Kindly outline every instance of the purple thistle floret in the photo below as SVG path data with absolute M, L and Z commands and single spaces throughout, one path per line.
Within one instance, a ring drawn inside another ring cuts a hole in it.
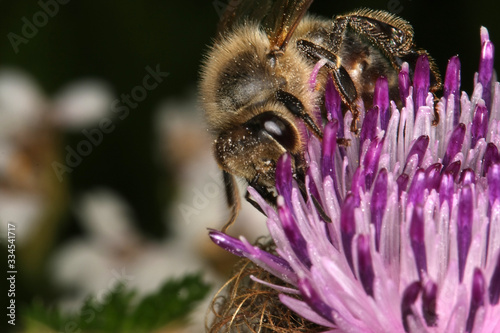
M 445 103 L 453 103 L 451 107 L 458 112 L 454 112 L 453 124 L 454 126 L 458 125 L 460 113 L 460 94 L 461 72 L 461 64 L 458 56 L 454 56 L 449 60 L 443 87 L 443 95 Z M 447 99 L 451 97 L 452 98 L 449 102 Z
M 390 116 L 389 107 L 389 93 L 388 82 L 385 77 L 380 77 L 377 81 L 375 86 L 374 97 L 374 106 L 377 108 L 380 115 L 381 127 L 382 130 L 386 130 L 387 128 Z
M 308 166 L 305 179 L 306 196 L 293 179 L 291 157 L 285 154 L 277 163 L 276 186 L 279 195 L 276 209 L 272 208 L 254 189 L 248 188 L 250 193 L 268 217 L 267 225 L 276 246 L 276 254 L 269 253 L 241 238 L 237 239 L 215 230 L 210 231 L 211 238 L 220 246 L 236 255 L 248 258 L 291 286 L 266 284 L 280 291 L 280 301 L 304 318 L 324 327 L 326 332 L 500 332 L 500 153 L 500 83 L 494 81 L 493 59 L 494 48 L 486 29 L 481 28 L 481 58 L 472 96 L 460 91 L 460 60 L 455 56 L 449 62 L 444 82 L 444 96 L 435 104 L 429 89 L 429 61 L 425 55 L 418 58 L 412 83 L 408 64 L 403 65 L 399 75 L 399 84 L 402 107 L 389 100 L 387 79 L 378 79 L 375 89 L 373 107 L 364 116 L 359 137 L 349 131 L 352 118 L 342 116 L 340 96 L 330 80 L 325 89 L 325 104 L 328 122 L 323 129 L 324 135 L 322 143 L 314 136 L 310 136 L 305 156 Z M 440 122 L 433 127 L 434 109 L 440 114 Z M 348 146 L 337 145 L 338 138 L 351 140 Z M 323 214 L 328 215 L 330 221 L 324 221 Z M 318 203 L 323 211 L 318 213 Z

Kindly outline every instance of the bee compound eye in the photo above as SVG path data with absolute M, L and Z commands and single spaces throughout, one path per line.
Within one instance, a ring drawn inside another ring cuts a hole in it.
M 247 122 L 247 126 L 253 131 L 257 132 L 260 140 L 264 141 L 269 140 L 269 136 L 271 137 L 287 150 L 290 151 L 294 149 L 296 144 L 296 136 L 292 125 L 286 120 L 277 115 L 273 112 L 269 111 L 256 116 Z

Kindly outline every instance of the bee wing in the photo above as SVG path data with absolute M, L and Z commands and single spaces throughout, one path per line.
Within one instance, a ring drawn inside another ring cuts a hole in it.
M 269 39 L 272 49 L 284 50 L 288 42 L 300 21 L 313 1 L 314 0 L 231 0 L 226 8 L 219 25 L 219 32 L 222 33 L 231 29 L 237 24 L 246 20 L 252 20 L 261 23 L 265 29 Z
M 223 34 L 224 32 L 232 30 L 238 24 L 247 20 L 251 20 L 261 22 L 267 15 L 271 9 L 272 1 L 266 0 L 230 0 L 225 8 L 218 26 L 218 32 Z
M 313 0 L 298 0 L 294 1 L 290 0 L 283 0 L 274 2 L 272 12 L 266 18 L 264 22 L 270 41 L 272 49 L 284 50 L 288 42 L 300 21 L 307 11 Z

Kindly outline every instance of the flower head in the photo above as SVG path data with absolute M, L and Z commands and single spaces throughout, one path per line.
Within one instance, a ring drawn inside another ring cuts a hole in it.
M 322 143 L 312 135 L 309 140 L 306 156 L 308 167 L 305 183 L 307 194 L 303 195 L 292 175 L 291 158 L 286 154 L 277 162 L 276 187 L 279 194 L 276 210 L 270 207 L 252 188 L 248 189 L 268 217 L 267 225 L 276 247 L 276 254 L 269 253 L 241 238 L 237 239 L 216 231 L 210 231 L 211 240 L 236 255 L 246 257 L 294 288 L 271 285 L 281 292 L 280 301 L 305 319 L 325 327 L 328 332 L 500 332 L 500 144 L 500 83 L 495 82 L 493 71 L 493 47 L 486 29 L 481 28 L 481 59 L 472 94 L 460 93 L 460 60 L 456 57 L 450 58 L 445 76 L 443 97 L 435 104 L 433 94 L 429 92 L 429 60 L 424 56 L 419 57 L 411 83 L 408 64 L 403 65 L 398 79 L 403 106 L 399 108 L 389 97 L 387 80 L 380 78 L 375 87 L 373 108 L 362 113 L 360 136 L 350 133 L 351 114 L 342 115 L 340 97 L 330 80 L 325 89 L 325 105 L 328 113 Z M 350 140 L 347 146 L 337 144 L 338 139 Z M 434 126 L 435 110 L 441 120 Z

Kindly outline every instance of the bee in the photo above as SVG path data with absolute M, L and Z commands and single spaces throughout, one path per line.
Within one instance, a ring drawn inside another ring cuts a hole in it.
M 274 203 L 276 199 L 274 188 L 277 159 L 286 152 L 291 156 L 294 175 L 297 179 L 303 177 L 306 168 L 304 156 L 307 129 L 320 139 L 322 138 L 321 116 L 316 115 L 327 78 L 331 76 L 342 100 L 345 112 L 352 112 L 351 131 L 357 132 L 357 121 L 359 117 L 358 103 L 361 99 L 368 110 L 372 105 L 375 83 L 380 76 L 387 77 L 391 100 L 399 100 L 398 85 L 398 74 L 403 63 L 407 61 L 412 69 L 418 57 L 427 52 L 416 48 L 413 42 L 413 29 L 408 22 L 387 12 L 364 9 L 337 16 L 332 20 L 305 14 L 313 0 L 238 0 L 236 6 L 229 6 L 221 19 L 218 36 L 204 61 L 199 90 L 209 129 L 214 135 L 214 156 L 222 170 L 228 204 L 231 208 L 231 215 L 223 230 L 224 232 L 233 223 L 238 213 L 240 203 L 234 176 L 244 178 L 267 202 Z M 325 63 L 318 75 L 319 89 L 309 89 L 309 79 L 314 67 L 320 61 Z M 431 67 L 431 92 L 439 89 L 441 81 L 434 62 L 429 56 Z M 252 202 L 247 191 L 246 199 Z

